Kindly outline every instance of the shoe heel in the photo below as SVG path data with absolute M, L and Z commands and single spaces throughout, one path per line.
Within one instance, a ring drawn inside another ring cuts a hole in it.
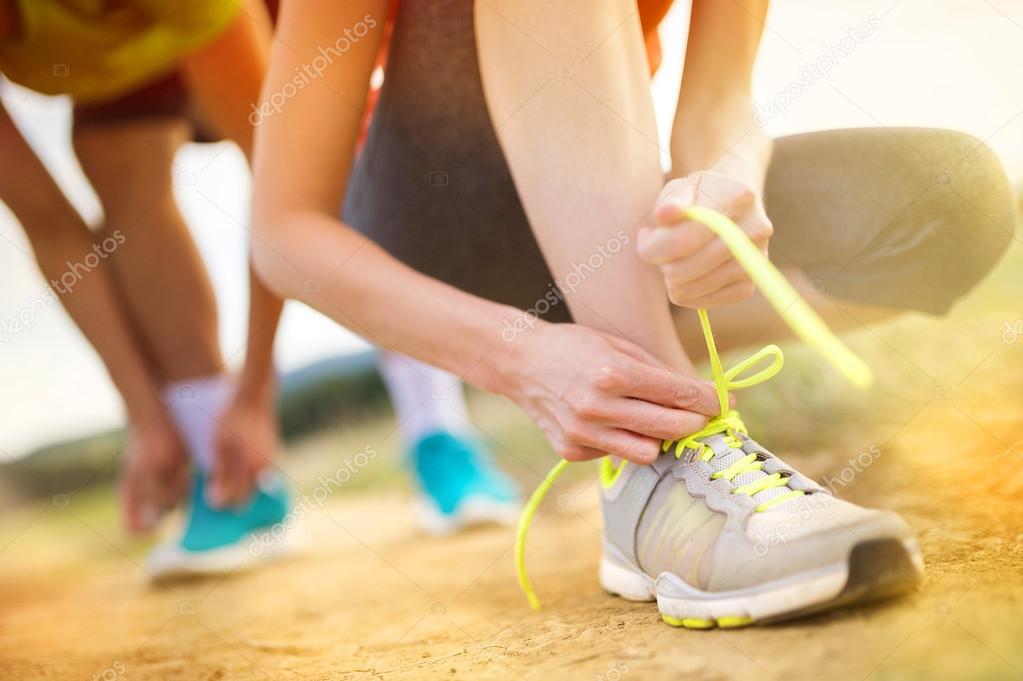
M 600 586 L 610 593 L 631 601 L 648 602 L 656 600 L 656 591 L 653 582 L 645 575 L 618 564 L 605 557 L 601 561 L 599 571 Z

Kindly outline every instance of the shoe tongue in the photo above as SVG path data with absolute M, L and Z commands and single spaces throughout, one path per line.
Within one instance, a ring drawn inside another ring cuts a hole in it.
M 716 434 L 700 440 L 713 450 L 714 456 L 707 462 L 715 473 L 726 469 L 748 455 L 742 448 L 733 448 L 727 443 L 723 434 Z M 730 483 L 735 487 L 740 487 L 770 475 L 761 470 L 745 471 L 734 477 Z M 761 491 L 751 496 L 755 503 L 761 504 L 790 491 L 786 486 L 780 486 Z

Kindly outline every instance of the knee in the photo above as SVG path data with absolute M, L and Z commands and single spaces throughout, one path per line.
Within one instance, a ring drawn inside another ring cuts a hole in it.
M 997 155 L 981 141 L 964 133 L 946 132 L 942 147 L 943 153 L 935 165 L 933 201 L 923 197 L 925 215 L 920 223 L 933 230 L 929 238 L 942 256 L 928 264 L 943 298 L 936 312 L 944 312 L 976 286 L 994 267 L 1008 250 L 1018 229 L 1019 209 L 1011 184 Z

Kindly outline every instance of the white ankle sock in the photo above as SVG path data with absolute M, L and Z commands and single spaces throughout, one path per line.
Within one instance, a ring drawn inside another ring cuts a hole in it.
M 193 461 L 199 470 L 207 473 L 212 470 L 214 451 L 214 436 L 218 419 L 225 408 L 231 396 L 233 386 L 230 378 L 222 373 L 208 376 L 200 376 L 171 383 L 165 386 L 163 395 L 166 406 Z
M 399 426 L 399 430 L 407 446 L 411 446 L 423 437 L 440 430 L 456 433 L 467 433 L 471 429 L 466 420 L 468 413 L 464 393 L 464 386 L 456 376 L 448 372 L 397 353 L 380 351 L 378 365 L 387 386 Z

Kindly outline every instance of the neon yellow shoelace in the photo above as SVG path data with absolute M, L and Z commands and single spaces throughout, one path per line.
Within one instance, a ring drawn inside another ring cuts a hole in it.
M 838 339 L 767 258 L 735 223 L 718 211 L 693 205 L 684 211 L 685 217 L 708 227 L 722 240 L 775 310 L 804 342 L 816 350 L 856 387 L 865 388 L 872 383 L 872 372 L 866 364 Z M 782 369 L 783 358 L 780 348 L 770 344 L 725 372 L 719 358 L 706 310 L 699 309 L 698 314 L 706 343 L 720 408 L 719 414 L 701 430 L 678 440 L 663 442 L 663 452 L 675 447 L 675 456 L 679 458 L 686 449 L 695 449 L 703 460 L 709 461 L 715 454 L 702 440 L 712 435 L 723 435 L 729 447 L 740 448 L 742 443 L 738 436 L 747 432 L 737 411 L 729 409 L 729 391 L 749 387 L 770 379 Z M 533 609 L 540 610 L 540 603 L 525 567 L 526 538 L 541 501 L 569 462 L 562 460 L 557 463 L 534 491 L 523 509 L 518 525 L 515 550 L 516 569 L 519 583 Z M 789 477 L 775 473 L 734 489 L 732 493 L 753 495 L 771 488 L 786 486 Z M 763 464 L 756 454 L 749 454 L 713 476 L 730 480 L 745 472 L 761 470 Z M 609 455 L 600 461 L 600 481 L 606 487 L 611 485 L 627 464 L 624 460 L 616 466 Z M 759 512 L 802 494 L 800 490 L 791 490 L 757 506 Z M 739 376 L 769 356 L 772 360 L 770 364 L 750 376 Z

